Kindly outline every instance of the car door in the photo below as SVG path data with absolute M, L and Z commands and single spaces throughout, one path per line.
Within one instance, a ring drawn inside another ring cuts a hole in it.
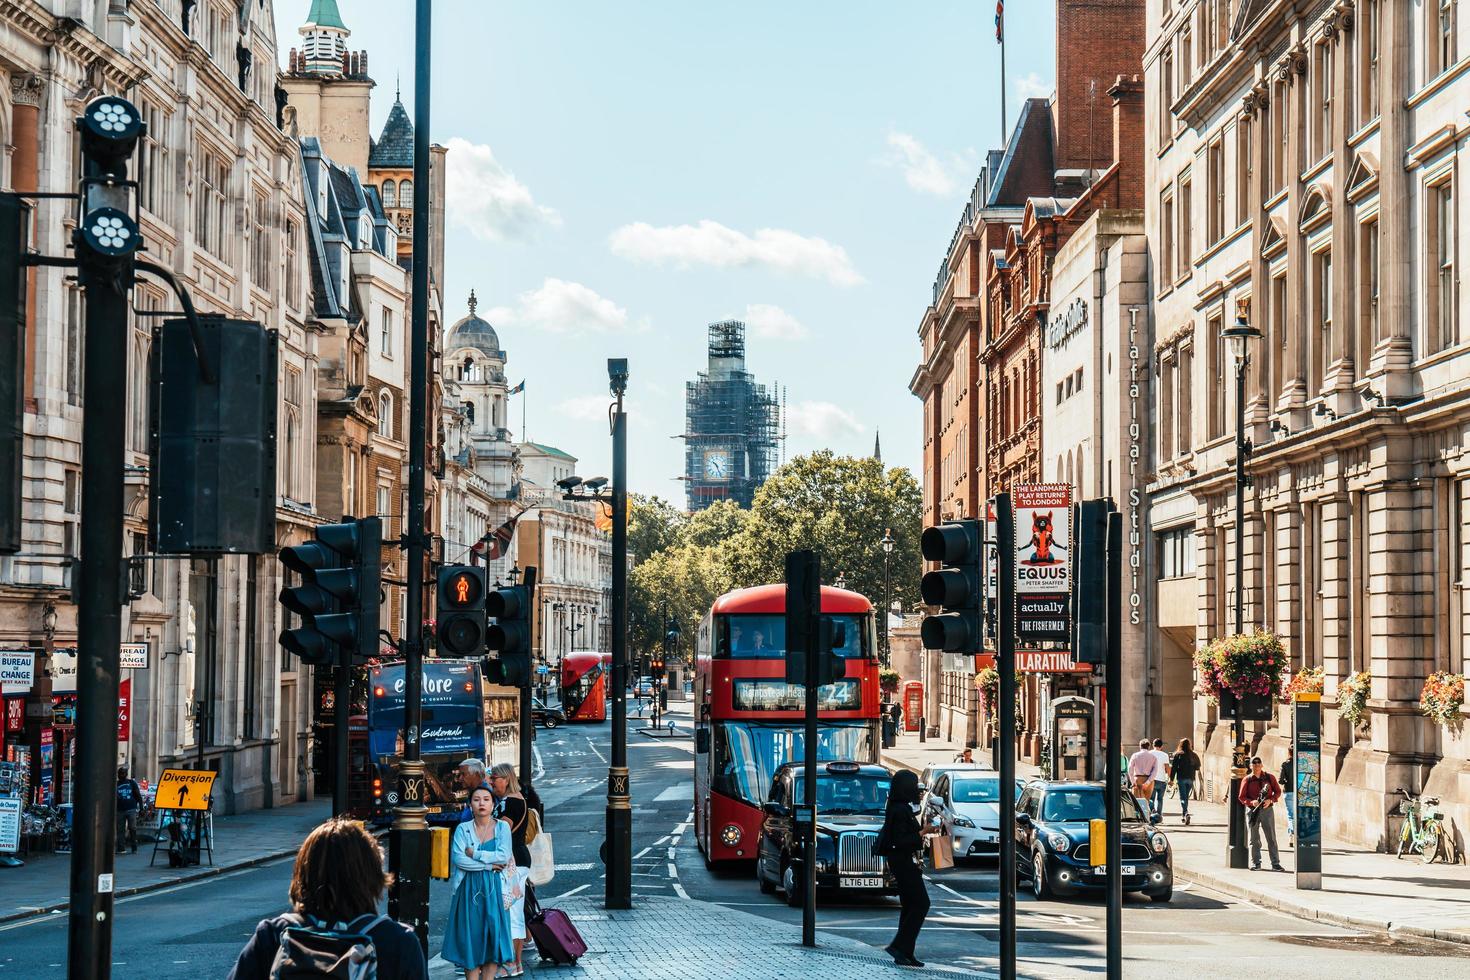
M 953 822 L 954 816 L 952 796 L 953 778 L 949 775 L 940 777 L 938 789 L 935 794 L 935 810 L 939 820 L 939 825 L 945 835 L 952 835 L 954 829 Z
M 1029 787 L 1023 791 L 1017 806 L 1016 813 L 1024 813 L 1030 818 L 1026 824 L 1017 823 L 1015 830 L 1017 841 L 1017 865 L 1029 876 L 1031 872 L 1037 818 L 1040 811 L 1040 792 L 1034 787 Z
M 774 878 L 779 875 L 779 856 L 782 846 L 780 818 L 767 814 L 763 820 L 757 859 L 767 877 Z M 785 780 L 778 776 L 773 782 L 768 798 L 770 802 L 781 804 L 785 802 L 783 797 Z

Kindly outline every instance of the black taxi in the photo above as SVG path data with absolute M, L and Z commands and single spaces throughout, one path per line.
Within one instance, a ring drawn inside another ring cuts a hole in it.
M 851 894 L 892 894 L 896 885 L 885 861 L 873 852 L 883 821 L 892 773 L 884 766 L 840 761 L 819 764 L 816 784 L 817 824 L 815 867 L 818 892 L 828 890 Z M 804 838 L 809 804 L 804 790 L 803 763 L 787 763 L 777 770 L 767 799 L 755 870 L 761 891 L 767 895 L 781 889 L 789 906 L 803 905 Z

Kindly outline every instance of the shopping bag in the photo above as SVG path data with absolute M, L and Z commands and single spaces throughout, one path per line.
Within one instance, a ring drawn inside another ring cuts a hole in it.
M 948 834 L 935 835 L 930 840 L 930 852 L 931 866 L 933 870 L 942 870 L 954 867 L 953 838 Z
M 539 887 L 547 884 L 554 878 L 554 858 L 552 834 L 542 829 L 528 846 L 531 858 L 531 871 L 530 880 L 532 884 Z

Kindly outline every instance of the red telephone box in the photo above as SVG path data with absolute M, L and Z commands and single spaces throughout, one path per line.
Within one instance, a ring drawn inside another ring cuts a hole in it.
M 920 730 L 921 717 L 924 711 L 923 700 L 923 683 L 919 681 L 906 681 L 903 688 L 904 730 L 908 732 L 916 732 Z

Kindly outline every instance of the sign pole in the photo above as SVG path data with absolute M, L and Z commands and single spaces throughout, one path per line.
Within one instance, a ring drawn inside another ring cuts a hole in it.
M 1015 772 L 1015 675 L 1016 549 L 1011 494 L 1001 492 L 995 499 L 999 577 L 998 627 L 996 666 L 999 673 L 998 704 L 1000 795 L 999 834 L 1000 972 L 1002 980 L 1016 980 L 1016 909 Z
M 1107 976 L 1112 980 L 1122 980 L 1122 912 L 1123 908 L 1121 827 L 1123 782 L 1122 771 L 1121 625 L 1125 614 L 1122 596 L 1122 541 L 1124 533 L 1122 514 L 1110 506 L 1106 536 L 1107 580 L 1105 680 L 1106 750 L 1105 815 L 1106 819 L 1107 887 L 1106 944 Z

